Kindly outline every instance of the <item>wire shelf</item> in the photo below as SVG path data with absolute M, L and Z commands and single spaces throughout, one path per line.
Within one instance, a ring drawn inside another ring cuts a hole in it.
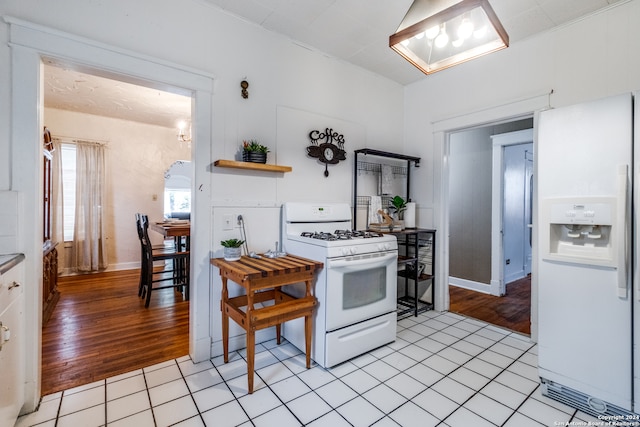
M 383 164 L 381 163 L 376 163 L 361 161 L 357 161 L 357 170 L 359 171 L 375 173 L 381 173 Z M 390 166 L 394 175 L 406 176 L 408 171 L 406 166 L 392 165 L 385 165 L 386 166 Z
M 357 196 L 356 201 L 357 199 L 357 205 L 359 208 L 362 207 L 367 207 L 367 209 L 370 205 L 371 196 Z M 391 205 L 391 201 L 393 198 L 393 196 L 387 195 L 382 195 L 381 197 L 380 195 L 382 202 L 382 207 L 383 209 L 387 208 Z

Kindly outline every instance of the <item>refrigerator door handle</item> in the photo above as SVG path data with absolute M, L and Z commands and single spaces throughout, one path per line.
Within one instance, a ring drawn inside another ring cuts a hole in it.
M 632 282 L 632 290 L 634 281 L 636 288 L 635 293 L 640 302 L 640 280 L 636 278 L 636 274 L 637 276 L 635 265 L 633 275 L 631 280 Z M 634 187 L 633 192 L 640 191 L 640 169 L 635 175 L 635 182 L 633 183 Z M 637 258 L 634 258 L 638 255 L 634 255 L 633 264 Z M 631 221 L 636 221 L 633 217 Z M 631 196 L 635 199 L 636 195 Z M 637 215 L 635 212 L 633 215 Z M 636 226 L 634 223 L 634 227 Z M 634 244 L 635 246 L 635 241 Z
M 627 298 L 628 291 L 627 286 L 628 281 L 627 274 L 627 247 L 628 243 L 627 238 L 627 195 L 628 187 L 627 183 L 628 175 L 628 165 L 619 165 L 618 176 L 618 192 L 619 190 L 618 198 L 617 227 L 617 257 L 618 261 L 617 272 L 618 283 L 617 290 L 618 297 L 623 298 Z

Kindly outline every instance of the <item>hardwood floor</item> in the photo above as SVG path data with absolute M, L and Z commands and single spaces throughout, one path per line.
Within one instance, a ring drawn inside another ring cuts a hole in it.
M 153 292 L 149 308 L 144 308 L 144 300 L 137 296 L 139 270 L 122 271 L 65 277 L 60 278 L 58 287 L 61 297 L 49 321 L 43 329 L 42 344 L 42 395 L 85 384 L 188 354 L 189 344 L 189 301 L 183 301 L 182 294 L 171 288 Z
M 499 297 L 469 290 L 449 285 L 450 299 L 450 311 L 461 314 L 528 335 L 531 335 L 530 322 L 531 300 L 531 279 L 530 275 L 506 285 L 506 296 Z

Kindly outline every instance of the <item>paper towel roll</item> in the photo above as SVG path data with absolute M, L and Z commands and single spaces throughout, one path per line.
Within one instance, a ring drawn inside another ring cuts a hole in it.
M 382 194 L 391 194 L 393 191 L 393 170 L 392 166 L 383 164 L 381 167 L 381 190 Z
M 379 223 L 381 222 L 380 218 L 378 214 L 378 210 L 382 209 L 382 201 L 380 196 L 370 196 L 369 215 L 367 225 L 373 223 Z
M 408 202 L 406 205 L 406 209 L 404 212 L 404 222 L 405 228 L 415 228 L 416 226 L 416 206 L 415 202 Z

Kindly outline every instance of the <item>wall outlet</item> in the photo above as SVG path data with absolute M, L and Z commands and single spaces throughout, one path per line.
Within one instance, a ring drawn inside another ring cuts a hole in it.
M 225 214 L 223 217 L 223 230 L 233 230 L 233 217 L 235 217 L 231 214 Z

